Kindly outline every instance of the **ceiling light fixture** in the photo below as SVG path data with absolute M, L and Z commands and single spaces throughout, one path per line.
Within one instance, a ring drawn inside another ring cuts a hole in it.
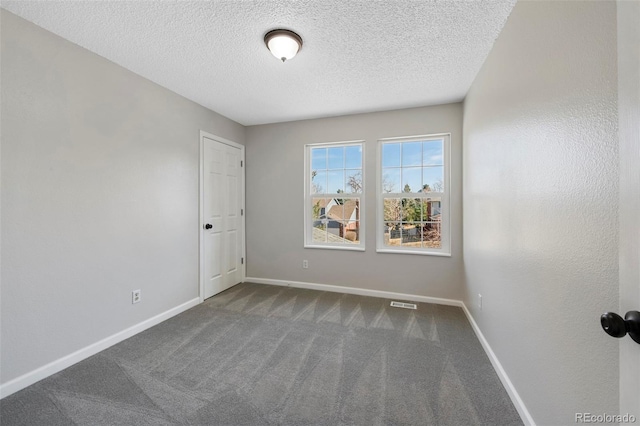
M 302 47 L 303 42 L 299 35 L 292 31 L 284 29 L 276 29 L 266 33 L 264 37 L 265 44 L 274 56 L 284 62 L 294 57 Z

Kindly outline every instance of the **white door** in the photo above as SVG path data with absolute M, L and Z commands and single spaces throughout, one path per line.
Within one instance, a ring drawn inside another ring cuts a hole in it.
M 620 315 L 624 316 L 627 311 L 640 311 L 640 54 L 640 2 L 617 1 L 618 41 L 618 103 L 620 150 L 620 175 L 619 246 L 620 300 Z M 640 346 L 627 336 L 620 340 L 620 414 L 630 414 L 635 416 L 636 422 L 640 421 Z
M 229 142 L 222 142 L 206 136 L 202 136 L 202 230 L 201 249 L 202 263 L 201 268 L 202 292 L 204 300 L 242 281 L 244 265 L 243 256 L 244 247 L 243 226 L 243 182 L 244 178 L 243 159 L 243 148 Z

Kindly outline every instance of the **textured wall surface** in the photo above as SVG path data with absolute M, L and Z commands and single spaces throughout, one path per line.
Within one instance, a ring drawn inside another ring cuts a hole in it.
M 640 310 L 640 129 L 640 2 L 617 1 L 618 34 L 618 100 L 620 147 L 620 312 L 623 316 L 629 310 Z M 628 337 L 620 341 L 620 413 L 631 413 L 640 419 L 640 347 Z
M 91 1 L 55 2 L 2 0 L 3 7 L 57 34 L 223 115 L 246 125 L 269 123 L 458 102 L 462 100 L 517 0 L 447 1 L 355 1 L 333 0 L 309 1 L 274 0 L 262 1 Z M 291 28 L 303 37 L 304 45 L 297 58 L 283 64 L 271 55 L 263 41 L 264 33 L 278 27 Z
M 462 298 L 461 162 L 462 105 L 458 103 L 440 106 L 248 127 L 246 160 L 247 164 L 246 192 L 247 212 L 247 276 L 252 277 L 318 283 L 457 299 Z M 375 253 L 377 140 L 381 138 L 451 132 L 451 146 L 452 170 L 451 177 L 452 257 Z M 310 143 L 343 141 L 365 140 L 365 226 L 366 252 L 360 252 L 320 249 L 304 249 L 303 244 L 304 145 Z M 302 259 L 309 259 L 309 269 L 302 269 Z
M 467 290 L 466 303 L 536 422 L 541 425 L 573 424 L 576 412 L 618 413 L 618 343 L 600 329 L 599 315 L 618 308 L 618 169 L 617 132 L 616 2 L 518 2 L 466 98 L 464 106 L 464 256 Z M 477 306 L 477 293 L 484 295 L 482 311 Z
M 243 144 L 245 128 L 3 10 L 1 14 L 2 57 L 1 82 L 2 196 L 1 379 L 4 383 L 198 296 L 198 227 L 199 132 L 200 128 Z M 131 290 L 142 289 L 142 303 L 131 305 Z

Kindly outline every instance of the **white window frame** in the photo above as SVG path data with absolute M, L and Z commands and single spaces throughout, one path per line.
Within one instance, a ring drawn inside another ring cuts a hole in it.
M 365 175 L 365 140 L 356 140 L 352 141 L 346 141 L 305 144 L 304 189 L 304 248 L 336 249 L 338 250 L 365 251 Z M 343 146 L 360 146 L 362 151 L 362 192 L 356 194 L 352 193 L 333 193 L 311 194 L 311 148 L 324 148 L 341 147 Z M 312 198 L 359 198 L 359 244 L 327 242 L 322 243 L 313 241 L 313 219 Z
M 402 137 L 384 138 L 378 140 L 377 165 L 377 189 L 376 206 L 377 214 L 376 227 L 377 253 L 396 253 L 441 256 L 451 257 L 451 225 L 450 202 L 451 185 L 450 176 L 450 162 L 451 136 L 448 132 L 441 134 L 436 134 Z M 382 149 L 383 145 L 388 143 L 421 142 L 431 140 L 443 140 L 443 174 L 444 192 L 412 193 L 410 197 L 405 192 L 383 193 L 383 178 Z M 432 198 L 434 197 L 441 198 L 441 248 L 420 248 L 397 246 L 384 246 L 384 198 Z

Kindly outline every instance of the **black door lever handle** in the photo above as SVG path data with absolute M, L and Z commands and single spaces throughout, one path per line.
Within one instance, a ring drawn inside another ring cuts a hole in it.
M 204 224 L 204 229 L 207 230 L 212 228 L 214 227 L 210 224 L 206 224 L 205 226 Z
M 636 311 L 630 311 L 626 313 L 624 320 L 619 314 L 611 312 L 606 312 L 600 317 L 602 329 L 608 334 L 613 337 L 619 338 L 623 337 L 628 333 L 629 335 L 635 342 L 640 344 L 640 312 Z

